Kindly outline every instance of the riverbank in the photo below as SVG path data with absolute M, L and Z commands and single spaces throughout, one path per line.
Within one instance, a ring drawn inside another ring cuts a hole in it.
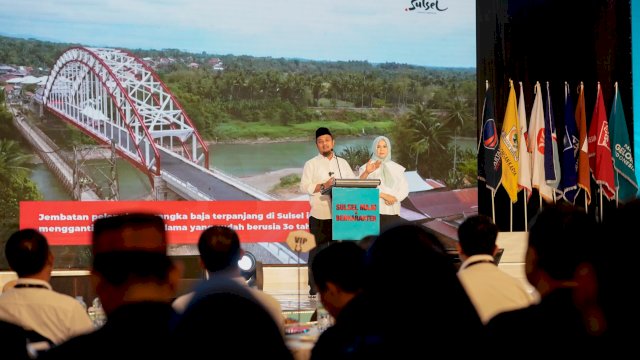
M 300 192 L 299 188 L 299 184 L 292 185 L 286 188 L 280 188 L 276 190 L 275 187 L 280 184 L 280 178 L 293 174 L 302 175 L 302 168 L 285 168 L 280 170 L 271 171 L 257 175 L 239 178 L 245 183 L 265 192 L 272 194 L 278 198 L 284 200 L 296 199 L 296 198 L 304 196 L 304 193 Z
M 275 138 L 260 137 L 262 138 L 244 139 L 239 139 L 217 140 L 206 140 L 204 141 L 207 146 L 221 144 L 259 144 L 277 143 L 298 142 L 312 141 L 312 137 L 293 137 Z

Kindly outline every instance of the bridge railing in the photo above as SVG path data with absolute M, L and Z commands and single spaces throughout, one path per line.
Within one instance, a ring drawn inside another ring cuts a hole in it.
M 180 195 L 185 195 L 189 198 L 195 200 L 214 200 L 206 194 L 202 192 L 195 186 L 188 182 L 183 181 L 171 173 L 165 170 L 161 171 L 162 178 L 166 181 L 168 185 L 181 189 L 185 194 Z

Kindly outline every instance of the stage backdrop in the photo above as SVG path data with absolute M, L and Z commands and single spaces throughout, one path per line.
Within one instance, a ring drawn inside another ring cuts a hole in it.
M 304 162 L 317 154 L 313 133 L 320 126 L 328 126 L 336 137 L 335 151 L 355 169 L 369 159 L 372 139 L 381 134 L 390 137 L 393 159 L 409 170 L 416 170 L 422 179 L 436 179 L 453 189 L 476 186 L 476 91 L 475 0 L 384 0 L 364 3 L 333 0 L 307 1 L 276 0 L 258 4 L 223 0 L 129 1 L 44 1 L 26 0 L 3 3 L 0 18 L 0 78 L 7 104 L 0 110 L 19 132 L 10 127 L 0 131 L 0 142 L 29 140 L 31 145 L 17 146 L 14 154 L 39 155 L 45 162 L 17 159 L 13 168 L 0 162 L 0 175 L 8 190 L 0 193 L 3 215 L 2 240 L 19 226 L 42 228 L 55 246 L 58 267 L 87 267 L 87 236 L 92 218 L 133 207 L 168 215 L 168 226 L 186 227 L 187 231 L 171 232 L 172 252 L 194 255 L 198 232 L 208 225 L 225 224 L 239 229 L 243 246 L 256 251 L 264 263 L 298 262 L 284 242 L 287 230 L 306 229 L 307 195 L 300 191 L 299 182 Z M 260 222 L 241 221 L 225 215 L 246 213 L 264 216 Z M 188 219 L 171 220 L 176 213 Z M 110 145 L 116 143 L 114 157 Z M 0 268 L 7 268 L 2 258 Z

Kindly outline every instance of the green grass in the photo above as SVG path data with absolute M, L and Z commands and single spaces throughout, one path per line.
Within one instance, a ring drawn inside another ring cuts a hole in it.
M 319 127 L 329 127 L 334 135 L 351 136 L 361 135 L 364 128 L 364 133 L 368 135 L 384 133 L 389 133 L 390 129 L 394 125 L 393 121 L 388 120 L 382 121 L 373 121 L 361 120 L 347 123 L 333 120 L 333 121 L 316 120 L 301 124 L 281 125 L 276 125 L 263 122 L 254 122 L 250 123 L 235 121 L 225 122 L 217 125 L 214 131 L 219 141 L 247 140 L 255 140 L 264 138 L 275 139 L 312 137 L 315 131 Z

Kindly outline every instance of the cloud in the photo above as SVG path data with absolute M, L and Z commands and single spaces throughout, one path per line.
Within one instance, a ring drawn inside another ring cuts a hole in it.
M 59 0 L 48 2 L 30 0 L 12 1 L 0 0 L 4 15 L 0 15 L 0 30 L 7 34 L 26 34 L 41 38 L 46 37 L 65 42 L 77 42 L 91 45 L 151 48 L 175 48 L 193 51 L 206 51 L 211 53 L 337 60 L 359 59 L 375 62 L 390 61 L 439 66 L 475 66 L 475 0 L 439 0 L 439 5 L 447 11 L 429 13 L 405 11 L 411 0 L 380 0 L 365 2 L 337 0 L 273 0 L 261 2 L 208 0 L 122 0 L 94 1 Z

